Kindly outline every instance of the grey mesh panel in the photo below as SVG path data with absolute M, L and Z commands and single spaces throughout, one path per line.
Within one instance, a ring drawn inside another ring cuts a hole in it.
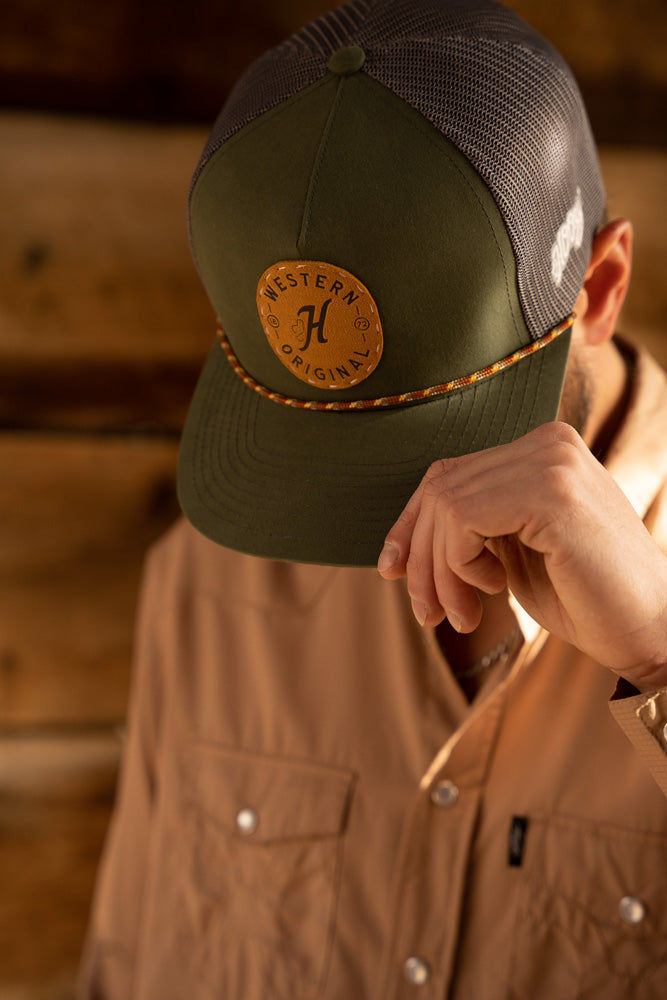
M 331 55 L 341 47 L 359 43 L 354 40 L 361 37 L 363 22 L 373 4 L 364 0 L 352 0 L 352 2 L 323 16 L 276 48 L 266 53 L 250 66 L 234 87 L 214 126 L 193 178 L 193 184 L 212 153 L 236 131 L 286 98 L 315 82 L 327 73 L 327 62 Z
M 571 311 L 584 277 L 593 235 L 603 216 L 605 199 L 594 142 L 576 84 L 566 64 L 550 45 L 508 9 L 487 0 L 476 2 L 421 0 L 355 0 L 315 21 L 254 64 L 237 84 L 216 123 L 192 182 L 214 151 L 234 133 L 262 113 L 325 75 L 329 56 L 343 46 L 360 45 L 366 53 L 365 71 L 419 111 L 464 153 L 488 185 L 505 220 L 516 256 L 520 298 L 528 327 L 537 338 Z M 558 288 L 551 279 L 551 247 L 580 190 L 585 224 L 581 249 L 572 251 Z

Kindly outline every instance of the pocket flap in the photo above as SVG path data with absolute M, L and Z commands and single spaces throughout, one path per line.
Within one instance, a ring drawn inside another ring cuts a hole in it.
M 192 745 L 184 763 L 184 789 L 186 801 L 228 835 L 241 837 L 254 843 L 266 843 L 277 840 L 334 836 L 340 834 L 344 827 L 354 776 L 352 772 L 344 769 L 301 760 L 273 757 L 207 743 Z
M 644 832 L 562 816 L 552 816 L 548 821 L 534 824 L 535 828 L 529 832 L 535 837 L 533 861 L 540 887 L 554 895 L 572 902 L 578 913 L 588 915 L 598 926 L 616 925 L 639 934 L 649 932 L 667 933 L 667 922 L 662 901 L 664 893 L 662 882 L 655 874 L 663 870 L 667 853 L 667 839 L 664 834 Z M 647 909 L 647 921 L 639 920 L 634 928 L 618 918 L 620 903 L 627 898 L 641 900 Z M 541 826 L 541 836 L 536 836 Z

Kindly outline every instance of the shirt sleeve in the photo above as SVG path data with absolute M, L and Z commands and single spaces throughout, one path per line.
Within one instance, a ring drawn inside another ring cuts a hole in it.
M 664 794 L 667 795 L 667 688 L 650 693 L 640 693 L 627 682 L 621 679 L 610 702 L 610 707 L 612 714 L 647 765 Z
M 156 762 L 158 738 L 160 649 L 152 624 L 156 616 L 154 590 L 155 566 L 151 567 L 150 562 L 144 576 L 138 613 L 133 670 L 128 711 L 127 733 L 117 789 L 116 801 L 99 868 L 87 935 L 79 971 L 77 994 L 78 1000 L 126 1000 L 132 995 L 136 952 L 140 936 L 148 846 L 155 789 Z

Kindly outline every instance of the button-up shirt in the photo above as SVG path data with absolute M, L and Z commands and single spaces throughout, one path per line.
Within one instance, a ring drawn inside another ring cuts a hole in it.
M 181 520 L 151 552 L 144 581 L 126 748 L 118 799 L 103 859 L 81 975 L 80 997 L 99 1000 L 488 1000 L 658 1000 L 667 996 L 667 691 L 639 695 L 599 664 L 519 614 L 525 640 L 515 657 L 493 665 L 472 704 L 466 700 L 433 633 L 416 625 L 403 581 L 387 583 L 373 570 L 274 563 L 219 548 Z M 660 368 L 640 353 L 629 410 L 608 458 L 608 466 L 660 544 L 667 548 L 667 385 Z

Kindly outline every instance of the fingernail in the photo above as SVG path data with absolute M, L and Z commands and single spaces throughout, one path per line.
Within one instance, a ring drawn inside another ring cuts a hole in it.
M 399 555 L 399 550 L 394 544 L 389 542 L 384 545 L 378 560 L 378 571 L 381 573 L 388 571 L 397 562 Z
M 456 632 L 460 633 L 462 629 L 462 619 L 456 613 L 452 612 L 446 612 L 446 616 L 451 626 Z
M 413 612 L 419 624 L 423 626 L 425 623 L 427 615 L 427 607 L 420 601 L 412 599 L 412 606 Z

